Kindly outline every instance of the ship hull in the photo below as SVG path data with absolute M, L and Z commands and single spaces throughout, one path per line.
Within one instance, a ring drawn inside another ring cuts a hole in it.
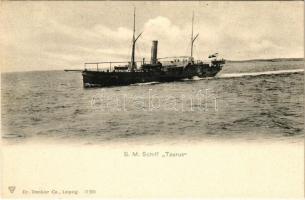
M 191 67 L 175 68 L 173 70 L 161 71 L 144 71 L 126 72 L 113 72 L 91 71 L 85 70 L 82 72 L 83 80 L 83 84 L 85 88 L 90 87 L 100 87 L 121 86 L 128 85 L 137 83 L 154 82 L 166 82 L 179 81 L 186 78 L 191 78 L 197 76 L 201 78 L 208 77 L 213 77 L 221 70 L 221 66 L 215 67 L 210 67 L 207 65 L 192 65 Z

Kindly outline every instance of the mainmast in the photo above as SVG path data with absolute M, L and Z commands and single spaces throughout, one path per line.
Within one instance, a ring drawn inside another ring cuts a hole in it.
M 193 46 L 194 42 L 197 38 L 199 35 L 200 34 L 196 34 L 196 35 L 194 38 L 193 31 L 194 17 L 194 13 L 193 11 L 192 20 L 192 25 L 191 40 L 191 57 L 193 60 Z
M 143 33 L 140 33 L 136 38 L 135 35 L 135 14 L 136 8 L 134 8 L 134 13 L 133 28 L 133 33 L 132 48 L 131 63 L 131 71 L 134 71 L 136 67 L 135 58 L 135 44 L 137 40 L 141 35 Z

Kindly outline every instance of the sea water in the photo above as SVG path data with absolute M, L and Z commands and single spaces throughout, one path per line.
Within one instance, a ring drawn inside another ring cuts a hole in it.
M 75 72 L 53 71 L 1 73 L 1 113 L 2 137 L 4 141 L 13 142 L 37 141 L 42 142 L 79 142 L 84 144 L 121 143 L 130 143 L 153 144 L 210 141 L 269 141 L 302 142 L 304 138 L 304 80 L 303 61 L 283 61 L 273 62 L 228 62 L 217 77 L 204 79 L 196 77 L 181 81 L 166 83 L 160 83 L 156 82 L 126 86 L 88 89 L 83 88 L 81 73 Z

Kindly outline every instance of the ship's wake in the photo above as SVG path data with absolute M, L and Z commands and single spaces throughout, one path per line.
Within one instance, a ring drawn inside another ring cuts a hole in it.
M 293 69 L 291 70 L 282 70 L 270 71 L 258 72 L 240 73 L 229 73 L 221 74 L 217 75 L 217 78 L 235 78 L 249 76 L 253 76 L 270 75 L 284 74 L 299 73 L 304 73 L 304 69 Z

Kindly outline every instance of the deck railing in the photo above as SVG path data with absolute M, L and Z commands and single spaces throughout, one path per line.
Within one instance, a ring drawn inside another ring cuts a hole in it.
M 94 71 L 114 71 L 115 67 L 121 67 L 128 66 L 128 68 L 131 64 L 131 63 L 126 61 L 121 62 L 117 61 L 119 62 L 90 62 L 84 63 L 84 68 L 85 70 Z M 139 66 L 145 63 L 145 60 L 141 60 L 143 61 L 135 61 L 136 65 Z
M 127 61 L 121 61 L 123 62 L 116 61 L 118 62 L 90 62 L 84 63 L 84 69 L 90 71 L 99 71 L 110 72 L 115 70 L 115 67 L 126 67 L 130 68 L 131 63 Z M 173 65 L 181 63 L 186 64 L 190 62 L 190 60 L 185 56 L 181 56 L 183 57 L 169 57 L 157 59 L 164 65 Z M 136 64 L 138 68 L 142 65 L 145 64 L 145 59 L 141 60 L 143 61 L 135 61 Z M 208 61 L 198 60 L 194 60 L 193 63 L 195 64 L 208 63 Z M 172 58 L 171 60 L 166 60 L 169 59 Z

